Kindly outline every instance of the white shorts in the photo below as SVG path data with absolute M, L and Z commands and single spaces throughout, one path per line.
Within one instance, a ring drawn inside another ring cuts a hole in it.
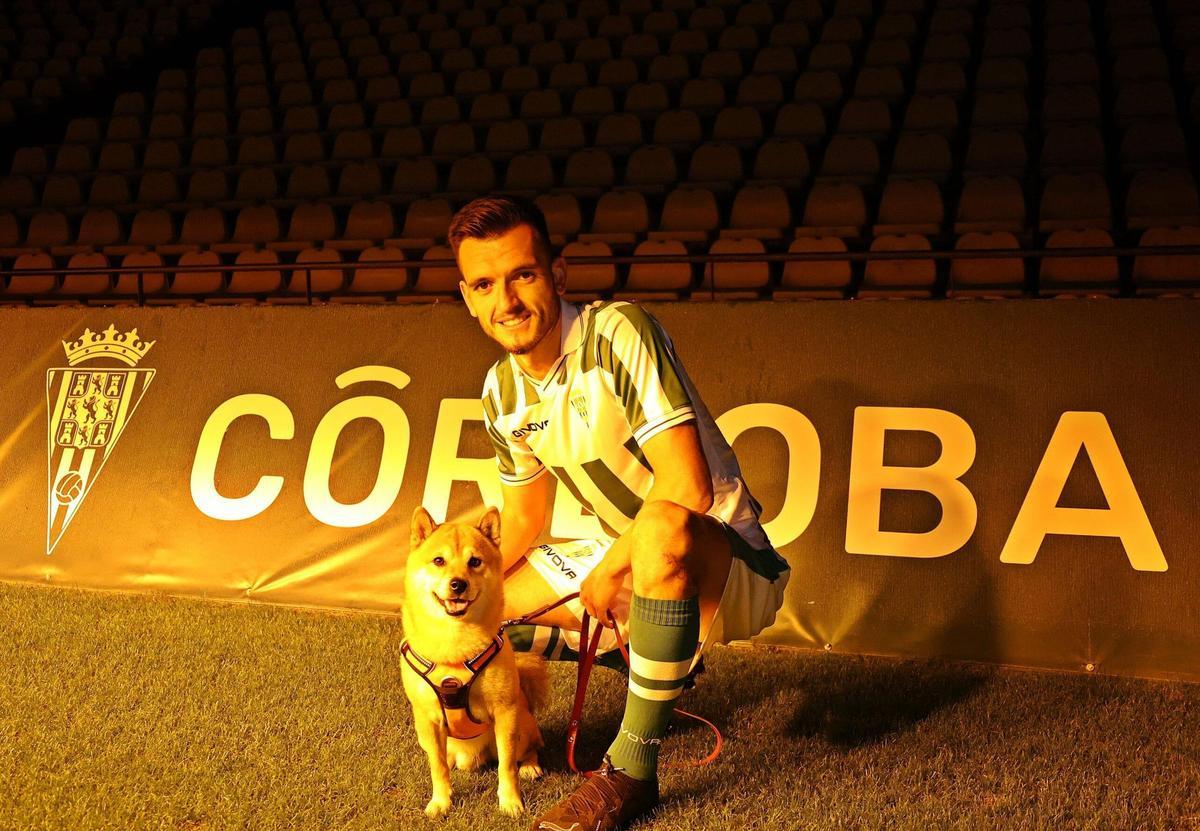
M 729 573 L 714 619 L 704 637 L 697 657 L 712 643 L 727 643 L 751 638 L 772 624 L 782 603 L 790 571 L 780 556 L 773 549 L 755 551 L 730 526 L 725 526 L 733 551 Z M 612 545 L 613 540 L 577 540 L 536 546 L 527 553 L 526 560 L 560 598 L 578 592 L 582 581 L 600 561 Z M 614 612 L 622 639 L 627 642 L 629 605 L 632 597 L 632 576 L 627 574 L 624 586 L 614 604 Z M 612 630 L 606 630 L 597 649 L 602 653 L 618 647 Z M 579 632 L 564 632 L 567 647 L 579 652 Z M 576 599 L 564 605 L 581 622 L 584 610 L 580 601 Z

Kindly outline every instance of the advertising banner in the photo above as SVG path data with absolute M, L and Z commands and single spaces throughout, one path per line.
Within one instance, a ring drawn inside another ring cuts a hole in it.
M 793 567 L 785 608 L 758 641 L 846 652 L 945 657 L 1044 667 L 1200 680 L 1200 561 L 1196 502 L 1200 487 L 1200 302 L 1162 299 L 1107 301 L 736 303 L 647 304 L 670 333 L 687 370 L 736 452 L 772 540 Z M 389 306 L 0 309 L 0 580 L 388 612 L 399 607 L 411 512 L 421 503 L 438 519 L 471 519 L 502 499 L 479 397 L 486 370 L 500 355 L 460 304 Z M 558 488 L 547 538 L 591 537 L 598 525 L 564 489 Z

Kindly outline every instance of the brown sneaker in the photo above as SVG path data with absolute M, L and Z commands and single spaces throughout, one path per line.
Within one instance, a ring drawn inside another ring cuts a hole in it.
M 659 800 L 657 780 L 643 781 L 628 776 L 613 766 L 606 754 L 603 764 L 571 794 L 539 818 L 533 826 L 533 831 L 615 831 L 658 805 Z

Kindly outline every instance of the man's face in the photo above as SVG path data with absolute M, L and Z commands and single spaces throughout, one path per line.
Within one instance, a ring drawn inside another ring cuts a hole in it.
M 557 357 L 557 343 L 551 344 L 547 336 L 554 331 L 560 315 L 560 296 L 565 290 L 565 265 L 561 258 L 548 263 L 545 252 L 539 249 L 533 229 L 522 224 L 499 236 L 485 239 L 466 238 L 459 244 L 457 260 L 463 277 L 460 288 L 471 315 L 478 319 L 484 332 L 508 352 L 524 356 L 535 351 L 548 353 L 538 357 Z

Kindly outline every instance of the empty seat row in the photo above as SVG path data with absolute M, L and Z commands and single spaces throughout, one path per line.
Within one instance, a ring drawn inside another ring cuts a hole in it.
M 82 251 L 57 258 L 45 253 L 23 253 L 8 263 L 11 277 L 0 276 L 0 303 L 37 299 L 52 302 L 179 302 L 181 298 L 214 302 L 304 302 L 312 298 L 338 301 L 455 299 L 460 278 L 449 247 L 437 244 L 415 254 L 390 246 L 374 246 L 356 251 L 308 247 L 289 252 L 246 249 L 223 256 L 215 251 L 186 251 L 165 257 L 157 251 L 130 251 L 122 255 Z M 713 260 L 701 265 L 686 261 L 689 251 L 678 241 L 646 241 L 636 246 L 633 264 L 583 263 L 577 259 L 612 257 L 612 250 L 602 242 L 572 242 L 561 251 L 567 262 L 567 293 L 570 298 L 609 297 L 644 299 L 693 299 L 833 297 L 928 297 L 938 290 L 940 280 L 934 260 L 909 256 L 930 249 L 924 237 L 909 234 L 878 237 L 869 246 L 875 255 L 859 270 L 844 258 L 848 247 L 836 238 L 796 237 L 787 249 L 794 258 L 777 265 L 751 259 L 766 252 L 758 240 L 721 238 L 706 248 Z M 1005 233 L 971 233 L 959 237 L 955 250 L 984 256 L 951 259 L 944 290 L 949 297 L 1020 296 L 1030 288 L 1043 295 L 1118 293 L 1120 276 L 1111 238 L 1104 231 L 1056 232 L 1046 246 L 1067 255 L 1042 257 L 1031 274 L 1025 266 L 1017 239 Z M 1131 268 L 1135 290 L 1147 294 L 1200 287 L 1200 256 L 1163 253 L 1136 255 Z M 1200 245 L 1200 228 L 1147 231 L 1139 242 L 1142 248 Z M 885 259 L 890 252 L 906 255 L 905 259 Z M 719 259 L 732 254 L 741 260 Z
M 633 190 L 603 190 L 595 201 L 565 192 L 538 194 L 553 233 L 561 237 L 629 243 L 648 237 L 702 241 L 719 234 L 779 240 L 796 224 L 809 234 L 853 238 L 868 232 L 875 235 L 905 233 L 937 234 L 1003 231 L 1027 236 L 1032 230 L 1021 183 L 1013 177 L 980 177 L 967 180 L 958 196 L 952 224 L 942 189 L 932 180 L 889 180 L 875 203 L 869 203 L 863 189 L 853 184 L 817 181 L 807 191 L 770 184 L 746 185 L 724 200 L 707 187 L 676 187 L 659 201 Z M 0 245 L 6 247 L 47 248 L 64 245 L 212 245 L 232 242 L 242 245 L 260 245 L 292 240 L 385 239 L 393 237 L 442 238 L 451 210 L 448 199 L 433 197 L 398 203 L 393 199 L 349 201 L 349 219 L 343 229 L 333 225 L 333 207 L 315 208 L 303 202 L 293 209 L 287 231 L 278 209 L 270 205 L 250 205 L 234 210 L 194 207 L 177 211 L 183 219 L 177 223 L 166 209 L 138 210 L 127 230 L 124 221 L 111 209 L 92 209 L 83 215 L 76 235 L 65 212 L 36 212 L 26 223 L 12 213 L 0 214 Z M 1200 225 L 1200 199 L 1189 172 L 1154 170 L 1136 174 L 1126 195 L 1124 223 L 1114 222 L 1112 201 L 1102 178 L 1094 174 L 1060 174 L 1048 180 L 1036 207 L 1036 230 L 1045 233 L 1061 230 L 1168 227 Z M 476 194 L 467 191 L 456 201 L 465 201 Z M 313 211 L 323 218 L 314 227 Z

